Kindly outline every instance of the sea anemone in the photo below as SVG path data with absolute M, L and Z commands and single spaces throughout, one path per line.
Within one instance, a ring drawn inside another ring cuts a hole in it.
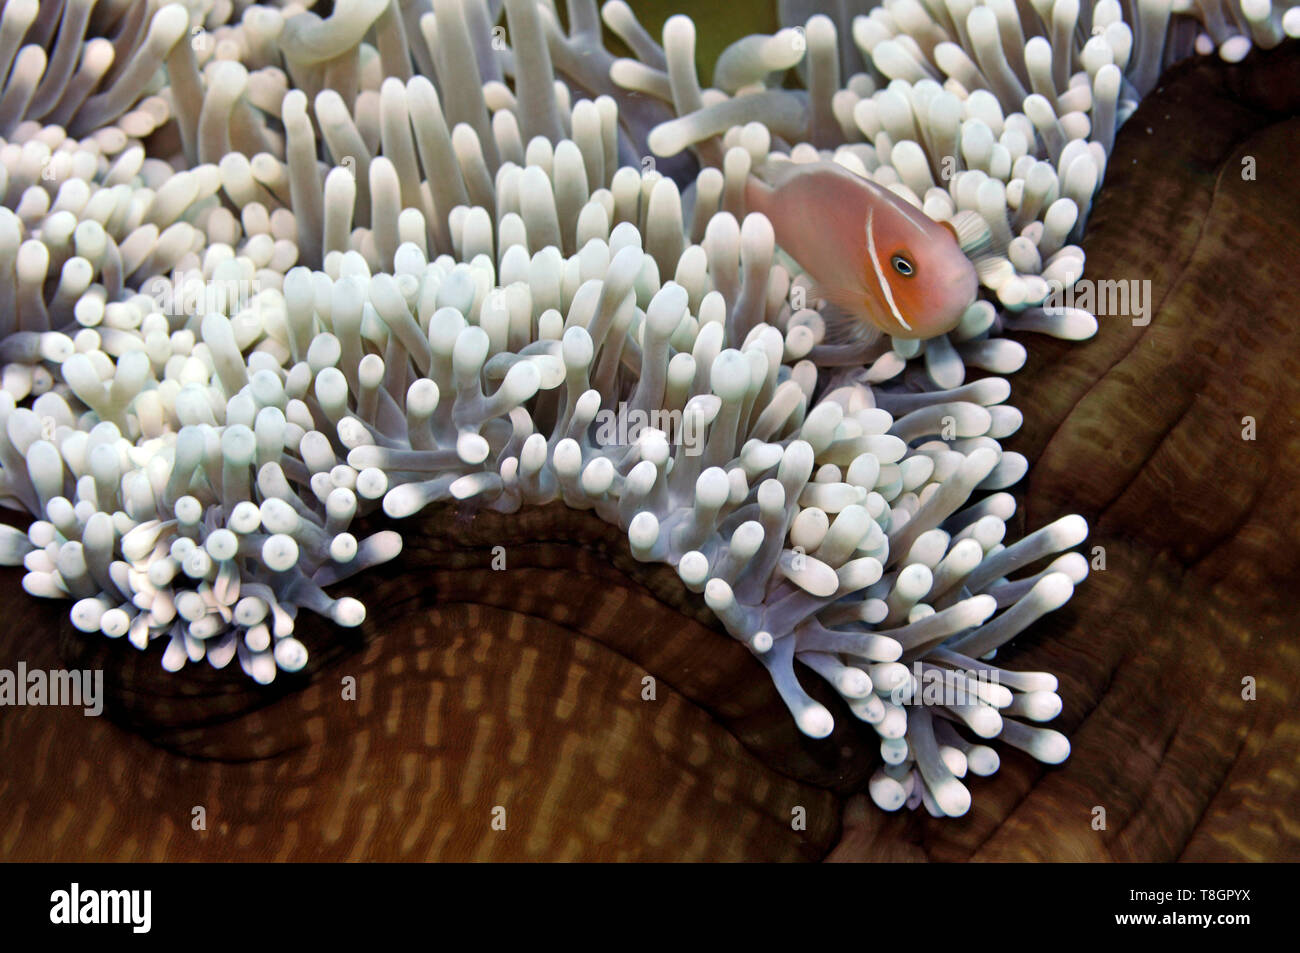
M 1045 727 L 1063 707 L 1054 675 L 1006 670 L 988 660 L 1041 616 L 1062 606 L 1088 574 L 1084 519 L 1066 515 L 1017 541 L 1004 539 L 1028 460 L 999 444 L 1022 425 L 1007 380 L 1027 355 L 1004 331 L 1033 331 L 1077 341 L 1097 332 L 1095 316 L 1047 300 L 1083 275 L 1080 239 L 1118 128 L 1169 61 L 1216 49 L 1228 61 L 1300 33 L 1300 8 L 1139 0 L 1134 23 L 1116 0 L 1038 4 L 892 1 L 845 22 L 786 3 L 780 33 L 744 38 L 723 52 L 707 90 L 696 75 L 694 24 L 673 16 L 657 44 L 621 0 L 571 2 L 565 27 L 549 2 L 506 0 L 503 12 L 483 0 L 346 0 L 323 19 L 300 5 L 68 3 L 58 33 L 32 2 L 6 4 L 0 24 L 0 192 L 0 386 L 0 497 L 34 517 L 27 530 L 0 529 L 0 560 L 25 566 L 29 594 L 72 600 L 72 625 L 147 649 L 160 641 L 163 668 L 234 660 L 259 684 L 304 667 L 308 649 L 294 634 L 304 608 L 348 628 L 364 624 L 365 606 L 328 589 L 399 555 L 402 520 L 441 500 L 505 513 L 557 501 L 619 527 L 637 561 L 667 564 L 765 668 L 803 734 L 829 736 L 833 713 L 804 689 L 794 663 L 828 682 L 851 715 L 876 728 L 883 763 L 867 787 L 877 805 L 961 816 L 971 801 L 961 777 L 997 771 L 993 738 L 1054 764 L 1070 753 L 1065 736 Z M 835 160 L 953 226 L 985 289 L 952 333 L 926 341 L 842 341 L 816 287 L 776 245 L 767 219 L 744 208 L 744 180 L 764 162 Z M 601 21 L 635 56 L 618 59 L 603 46 Z M 785 71 L 798 67 L 807 89 L 788 89 Z

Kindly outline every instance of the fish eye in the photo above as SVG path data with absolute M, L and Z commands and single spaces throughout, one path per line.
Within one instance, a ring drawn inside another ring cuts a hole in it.
M 911 277 L 915 272 L 915 267 L 907 258 L 902 255 L 894 255 L 891 260 L 892 267 L 901 275 L 905 277 Z

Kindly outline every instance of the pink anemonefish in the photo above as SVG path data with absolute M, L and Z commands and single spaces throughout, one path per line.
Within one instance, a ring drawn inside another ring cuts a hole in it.
M 936 222 L 919 209 L 887 189 L 832 161 L 797 164 L 782 161 L 771 167 L 773 186 L 750 176 L 744 193 L 748 209 L 766 215 L 773 227 L 777 244 L 815 280 L 818 292 L 856 322 L 859 334 L 870 326 L 897 338 L 926 339 L 951 331 L 977 295 L 978 273 L 958 243 L 957 231 L 946 222 Z

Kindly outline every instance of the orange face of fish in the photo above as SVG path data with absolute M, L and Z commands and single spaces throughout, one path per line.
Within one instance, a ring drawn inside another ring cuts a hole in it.
M 978 281 L 974 267 L 959 246 L 952 227 L 934 221 L 902 198 L 834 163 L 821 162 L 780 167 L 779 184 L 772 188 L 752 178 L 745 194 L 751 210 L 765 214 L 773 225 L 777 243 L 816 280 L 820 293 L 855 321 L 900 338 L 931 338 L 952 330 L 976 296 Z

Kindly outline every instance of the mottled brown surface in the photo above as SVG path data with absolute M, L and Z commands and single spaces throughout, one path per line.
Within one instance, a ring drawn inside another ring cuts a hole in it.
M 1300 584 L 1300 270 L 1300 47 L 1295 42 L 1232 68 L 1210 59 L 1176 67 L 1121 132 L 1085 243 L 1089 279 L 1149 279 L 1156 311 L 1149 327 L 1134 327 L 1130 317 L 1101 317 L 1099 335 L 1085 346 L 1031 339 L 1029 364 L 1012 379 L 1012 402 L 1025 411 L 1025 428 L 1007 444 L 1032 460 L 1022 512 L 1031 529 L 1071 510 L 1087 516 L 1093 528 L 1087 547 L 1104 546 L 1107 569 L 1092 574 L 1066 609 L 1036 625 L 1015 656 L 1020 666 L 1059 672 L 1066 709 L 1057 724 L 1072 739 L 1073 755 L 1063 768 L 1045 771 L 1024 756 L 1006 756 L 996 781 L 975 782 L 972 814 L 958 823 L 854 813 L 843 857 L 897 857 L 907 841 L 912 855 L 946 859 L 1185 860 L 1300 859 L 1300 642 L 1293 609 Z M 1257 679 L 1257 701 L 1241 699 L 1246 676 Z M 1106 809 L 1106 831 L 1090 827 L 1096 805 Z M 1256 419 L 1256 440 L 1242 440 L 1245 416 Z M 1256 179 L 1242 180 L 1245 156 L 1255 157 Z
M 688 858 L 818 859 L 843 835 L 835 859 L 1247 859 L 1300 857 L 1297 768 L 1300 751 L 1300 653 L 1289 603 L 1296 588 L 1300 498 L 1297 356 L 1300 182 L 1296 175 L 1300 60 L 1294 43 L 1232 70 L 1211 62 L 1180 68 L 1123 131 L 1087 241 L 1089 278 L 1150 278 L 1158 311 L 1149 328 L 1103 316 L 1101 334 L 1085 346 L 1032 338 L 1030 365 L 1012 379 L 1027 424 L 1007 445 L 1033 459 L 1022 515 L 1031 530 L 1071 510 L 1087 515 L 1107 559 L 1067 608 L 1034 628 L 1011 655 L 1017 666 L 1059 672 L 1074 756 L 1051 771 L 1009 751 L 996 778 L 975 781 L 972 814 L 958 822 L 883 813 L 849 798 L 872 767 L 874 739 L 839 709 L 837 734 L 821 743 L 799 737 L 757 662 L 708 623 L 708 614 L 667 569 L 635 565 L 618 533 L 591 518 L 552 509 L 503 518 L 431 515 L 399 562 L 362 580 L 372 617 L 359 637 L 331 646 L 338 633 L 313 629 L 311 678 L 281 679 L 271 694 L 202 667 L 171 678 L 128 647 L 76 635 L 60 624 L 67 606 L 35 602 L 19 592 L 19 571 L 0 572 L 9 623 L 0 634 L 0 666 L 105 665 L 115 720 L 54 708 L 0 709 L 0 859 Z M 1241 180 L 1241 155 L 1257 158 L 1257 180 Z M 1242 677 L 1258 679 L 1258 701 L 1241 700 Z M 506 571 L 491 569 L 492 545 L 506 546 Z M 191 829 L 193 806 L 207 809 L 207 831 Z M 1244 415 L 1256 418 L 1257 440 L 1240 439 Z M 1092 830 L 1093 806 L 1107 809 L 1107 830 Z M 356 701 L 341 698 L 344 676 L 357 678 Z M 492 830 L 492 807 L 505 807 L 506 830 Z M 646 674 L 656 677 L 654 701 L 641 698 Z M 806 830 L 791 829 L 796 807 L 806 809 Z
M 364 580 L 370 612 L 364 647 L 330 653 L 320 640 L 338 635 L 315 627 L 313 674 L 281 699 L 250 713 L 260 694 L 244 680 L 192 667 L 177 679 L 157 670 L 157 659 L 68 635 L 65 657 L 74 665 L 108 665 L 119 716 L 155 743 L 71 709 L 12 709 L 0 721 L 0 748 L 28 769 L 7 778 L 0 799 L 15 806 L 0 844 L 3 857 L 143 859 L 815 859 L 825 853 L 839 829 L 839 803 L 828 790 L 771 772 L 714 718 L 730 723 L 760 750 L 799 751 L 800 739 L 775 712 L 745 650 L 657 599 L 611 564 L 623 543 L 616 531 L 553 507 L 506 518 L 489 513 L 472 520 L 434 517 L 398 563 Z M 59 665 L 48 632 L 58 618 L 45 611 L 39 623 L 12 634 L 6 646 L 33 667 Z M 515 543 L 564 534 L 575 521 L 586 545 Z M 804 770 L 830 783 L 837 765 L 808 760 Z M 646 670 L 641 659 L 658 671 L 653 700 L 644 699 Z M 208 831 L 190 829 L 195 804 L 207 809 Z M 492 570 L 493 545 L 506 545 L 506 570 Z M 791 830 L 796 806 L 807 812 L 807 832 Z M 505 809 L 505 831 L 490 826 L 497 806 Z M 347 676 L 356 678 L 355 701 L 342 697 Z

